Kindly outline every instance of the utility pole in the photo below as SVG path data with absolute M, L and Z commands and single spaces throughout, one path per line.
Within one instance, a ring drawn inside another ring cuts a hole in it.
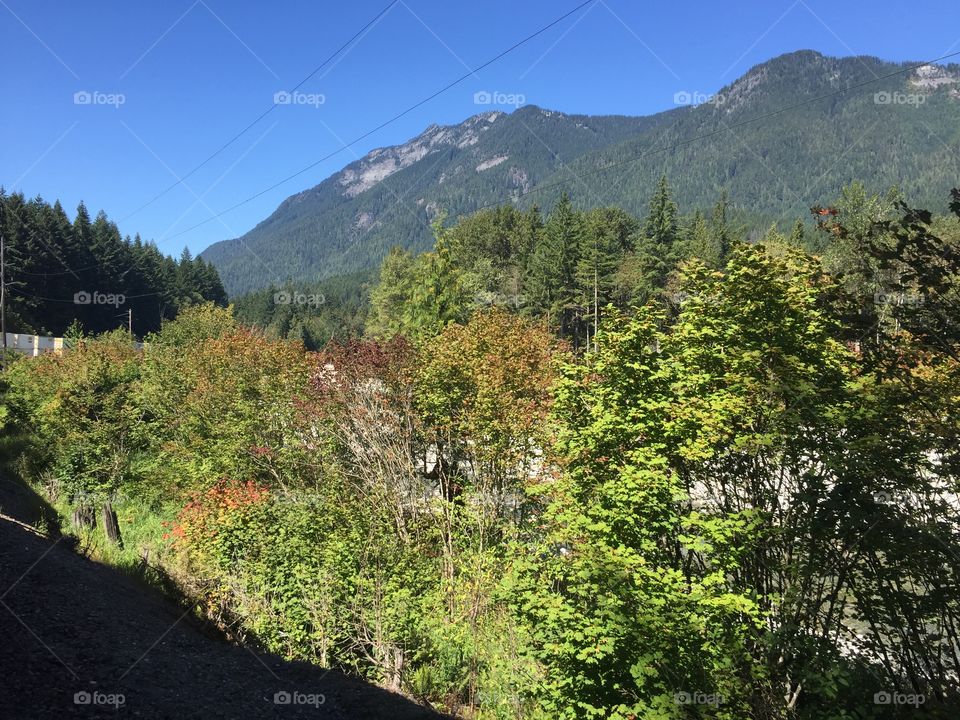
M 0 233 L 0 331 L 3 337 L 4 365 L 6 361 L 7 339 L 5 317 L 5 241 L 4 236 Z
M 128 333 L 131 340 L 133 339 L 132 324 L 132 308 L 128 308 L 127 311 L 114 317 L 124 317 L 127 319 L 128 329 Z

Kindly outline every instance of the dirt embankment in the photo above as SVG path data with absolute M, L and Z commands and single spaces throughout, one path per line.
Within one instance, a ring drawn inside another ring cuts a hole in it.
M 44 505 L 20 484 L 0 477 L 0 719 L 117 716 L 147 718 L 314 718 L 320 720 L 425 720 L 443 717 L 406 699 L 343 674 L 258 653 L 209 636 L 175 603 L 115 570 L 77 555 L 66 539 L 43 536 L 31 528 Z

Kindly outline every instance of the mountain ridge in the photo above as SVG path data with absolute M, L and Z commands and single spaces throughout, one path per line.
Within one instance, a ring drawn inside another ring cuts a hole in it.
M 509 113 L 488 109 L 454 125 L 431 125 L 405 143 L 375 149 L 312 187 L 287 197 L 270 216 L 240 238 L 214 243 L 200 255 L 217 267 L 231 296 L 264 286 L 271 279 L 252 272 L 248 252 L 268 256 L 279 278 L 310 281 L 374 266 L 393 244 L 420 251 L 432 243 L 429 225 L 443 212 L 454 218 L 495 202 L 550 205 L 562 189 L 536 190 L 563 184 L 580 207 L 615 204 L 641 214 L 656 178 L 664 171 L 676 187 L 682 208 L 707 207 L 725 187 L 734 203 L 773 217 L 795 216 L 851 179 L 862 179 L 877 190 L 896 184 L 925 200 L 941 197 L 948 181 L 949 143 L 960 135 L 949 123 L 960 111 L 960 70 L 957 65 L 935 66 L 882 80 L 877 77 L 911 66 L 867 56 L 835 58 L 804 49 L 756 65 L 701 104 L 680 106 L 645 116 L 568 114 L 528 104 Z M 762 123 L 729 131 L 725 127 L 828 93 L 833 95 Z M 855 93 L 835 92 L 868 81 L 876 83 Z M 665 152 L 661 150 L 703 135 L 708 138 Z M 576 180 L 584 173 L 591 173 L 590 183 Z

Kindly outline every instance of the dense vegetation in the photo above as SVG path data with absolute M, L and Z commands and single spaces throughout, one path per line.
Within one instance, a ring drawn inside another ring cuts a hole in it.
M 275 276 L 311 282 L 317 279 L 375 267 L 393 244 L 417 251 L 430 247 L 430 223 L 442 207 L 453 215 L 470 212 L 484 202 L 499 202 L 524 190 L 583 154 L 624 140 L 667 118 L 591 117 L 549 113 L 532 106 L 511 114 L 484 112 L 452 127 L 431 126 L 402 146 L 375 150 L 311 189 L 289 197 L 271 215 L 240 239 L 267 261 Z M 236 252 L 239 240 L 227 240 L 208 247 L 202 255 L 218 268 L 231 297 L 263 286 L 264 282 Z M 375 178 L 385 173 L 393 174 L 364 191 L 357 192 L 350 186 L 371 169 Z M 495 157 L 510 158 L 486 170 L 475 168 Z
M 434 227 L 436 238 L 434 251 L 416 256 L 395 247 L 383 262 L 378 283 L 372 290 L 367 330 L 374 337 L 401 334 L 411 337 L 435 333 L 450 321 L 465 321 L 475 309 L 490 306 L 510 308 L 526 316 L 544 320 L 548 329 L 571 341 L 575 350 L 588 346 L 608 305 L 623 309 L 642 304 L 655 297 L 670 300 L 665 288 L 669 274 L 679 260 L 696 255 L 714 269 L 724 263 L 736 230 L 730 222 L 725 194 L 720 196 L 708 219 L 698 212 L 683 218 L 665 176 L 661 178 L 650 201 L 646 218 L 640 221 L 616 206 L 578 212 L 565 194 L 545 219 L 536 207 L 524 212 L 508 206 L 478 213 L 447 229 L 440 218 Z M 801 243 L 806 229 L 799 218 L 793 232 Z M 768 234 L 770 240 L 783 239 L 773 227 Z
M 343 667 L 464 716 L 482 718 L 839 718 L 955 717 L 960 704 L 960 436 L 960 313 L 960 190 L 941 217 L 851 185 L 831 207 L 815 208 L 816 226 L 745 243 L 720 197 L 712 213 L 682 218 L 664 178 L 641 221 L 614 207 L 579 212 L 563 197 L 548 215 L 502 207 L 447 226 L 437 222 L 435 250 L 415 257 L 399 249 L 386 258 L 373 294 L 368 338 L 328 344 L 321 353 L 243 326 L 228 311 L 209 305 L 187 309 L 135 351 L 120 333 L 107 334 L 68 353 L 20 361 L 4 373 L 4 430 L 26 444 L 16 467 L 63 510 L 114 500 L 125 539 L 124 548 L 109 547 L 96 530 L 77 531 L 107 558 L 143 568 L 144 553 L 231 634 L 294 658 Z
M 40 198 L 26 200 L 22 194 L 7 195 L 0 187 L 0 233 L 4 237 L 7 328 L 8 332 L 62 336 L 76 320 L 86 332 L 97 333 L 127 325 L 127 313 L 132 310 L 133 332 L 139 337 L 159 329 L 163 320 L 172 319 L 180 308 L 208 301 L 226 305 L 226 294 L 215 269 L 201 258 L 193 258 L 186 249 L 178 260 L 163 255 L 154 244 L 143 242 L 139 236 L 122 238 L 116 225 L 101 211 L 92 222 L 84 204 L 80 203 L 72 224 L 58 201 L 51 205 Z
M 333 277 L 316 283 L 293 283 L 280 286 L 273 286 L 241 296 L 233 303 L 236 318 L 243 324 L 262 328 L 269 337 L 299 340 L 310 350 L 317 350 L 333 340 L 345 340 L 362 335 L 367 311 L 369 287 L 376 275 L 371 270 Z
M 682 206 L 707 212 L 722 188 L 727 188 L 731 207 L 747 208 L 763 228 L 802 215 L 813 202 L 857 178 L 872 187 L 897 186 L 923 207 L 942 202 L 936 192 L 956 182 L 953 149 L 960 140 L 960 65 L 944 66 L 944 81 L 938 87 L 918 86 L 916 72 L 879 78 L 910 67 L 869 57 L 830 58 L 809 50 L 783 55 L 757 66 L 718 93 L 716 101 L 676 108 L 644 118 L 573 116 L 528 105 L 509 114 L 480 114 L 455 127 L 432 127 L 403 146 L 376 150 L 316 186 L 287 198 L 271 216 L 241 238 L 216 243 L 202 254 L 218 268 L 231 297 L 261 287 L 270 280 L 248 261 L 250 249 L 267 260 L 276 276 L 307 282 L 376 266 L 394 245 L 415 253 L 429 249 L 433 241 L 430 226 L 441 212 L 456 220 L 488 205 L 515 202 L 519 208 L 552 207 L 564 190 L 579 210 L 614 205 L 640 217 L 645 213 L 647 200 L 662 173 L 669 176 Z M 877 103 L 878 92 L 917 102 Z M 360 185 L 358 178 L 375 167 L 369 187 Z M 750 122 L 786 108 L 794 108 L 761 122 Z

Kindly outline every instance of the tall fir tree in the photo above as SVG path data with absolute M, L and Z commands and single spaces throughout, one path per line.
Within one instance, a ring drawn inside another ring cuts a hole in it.
M 728 219 L 729 205 L 727 189 L 723 189 L 720 197 L 714 206 L 711 217 L 711 230 L 719 252 L 719 258 L 718 262 L 721 266 L 725 262 L 730 250 L 733 238 L 733 232 Z
M 134 333 L 140 335 L 159 329 L 161 321 L 175 317 L 183 289 L 178 286 L 177 262 L 161 254 L 154 244 L 122 238 L 116 225 L 101 211 L 93 222 L 83 202 L 79 204 L 72 224 L 58 201 L 51 206 L 39 197 L 26 202 L 21 194 L 7 195 L 0 187 L 0 229 L 6 241 L 7 287 L 10 292 L 7 315 L 10 332 L 60 335 L 77 322 L 90 334 L 126 325 L 125 311 L 133 309 Z M 183 266 L 189 281 L 189 302 L 210 301 L 226 306 L 227 297 L 216 271 L 205 262 L 189 258 Z M 93 302 L 93 292 L 124 299 L 115 302 Z
M 637 270 L 647 293 L 655 291 L 664 287 L 669 274 L 674 268 L 679 258 L 679 208 L 672 196 L 672 191 L 665 175 L 662 175 L 651 198 L 642 236 L 636 255 Z
M 720 266 L 721 259 L 723 252 L 719 238 L 711 232 L 711 228 L 701 210 L 696 210 L 688 226 L 686 240 L 686 256 L 691 257 L 696 257 L 709 267 L 716 268 Z
M 531 258 L 526 285 L 534 313 L 547 316 L 550 326 L 558 329 L 561 335 L 570 336 L 574 333 L 582 309 L 577 302 L 576 269 L 583 240 L 583 220 L 581 214 L 574 209 L 568 195 L 564 193 L 551 213 L 544 227 L 543 237 L 536 247 Z
M 580 299 L 579 303 L 587 308 L 589 319 L 585 327 L 586 343 L 589 348 L 591 336 L 595 337 L 601 321 L 601 308 L 613 301 L 614 277 L 621 263 L 625 250 L 632 242 L 632 231 L 635 225 L 626 214 L 614 208 L 605 208 L 592 211 L 587 214 L 582 235 L 578 261 L 575 270 L 575 279 Z
M 792 245 L 799 248 L 805 247 L 805 225 L 802 218 L 798 216 L 792 228 L 789 240 Z
M 388 338 L 403 331 L 403 310 L 405 305 L 410 302 L 412 290 L 414 257 L 410 252 L 398 246 L 394 246 L 382 261 L 378 281 L 370 295 L 370 311 L 366 330 L 370 336 Z

